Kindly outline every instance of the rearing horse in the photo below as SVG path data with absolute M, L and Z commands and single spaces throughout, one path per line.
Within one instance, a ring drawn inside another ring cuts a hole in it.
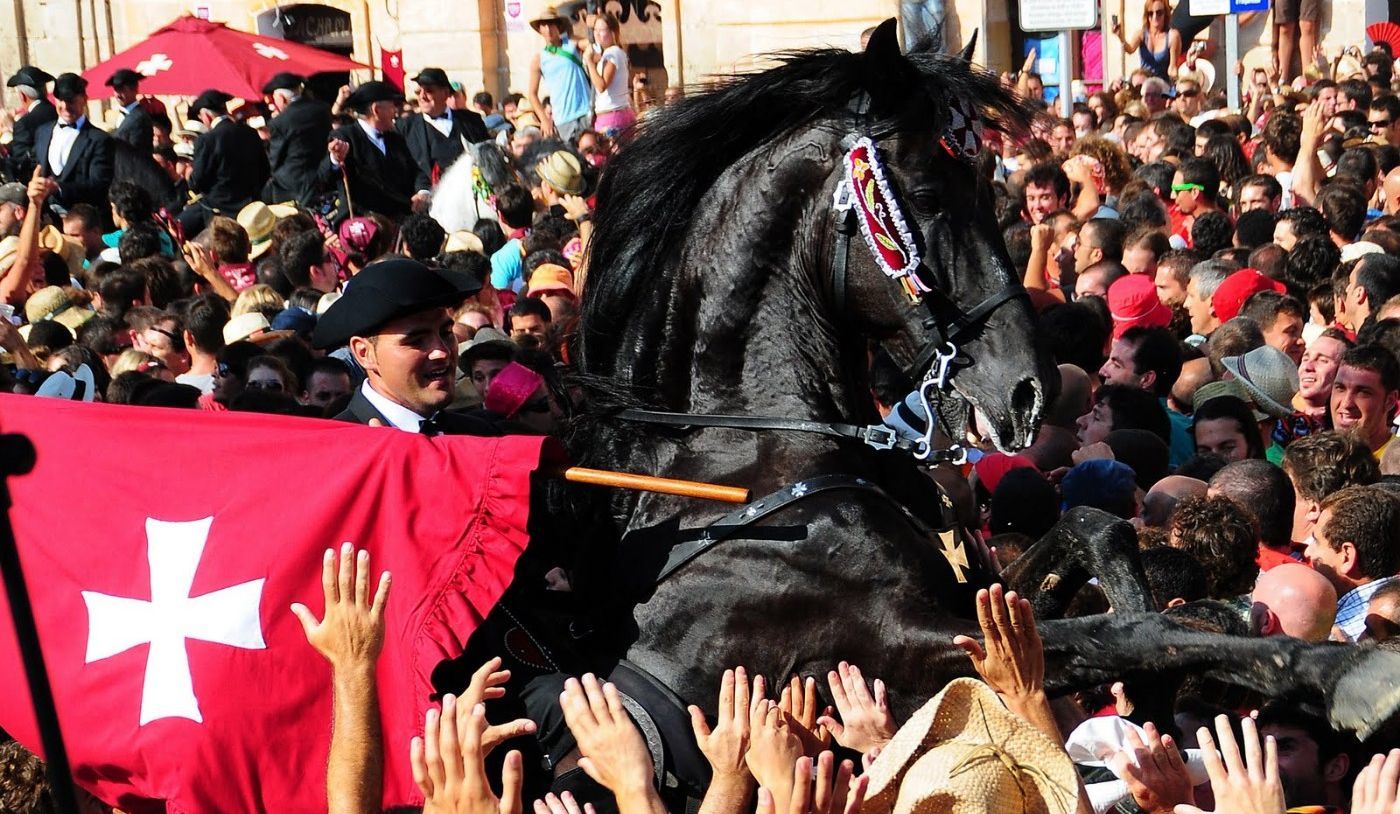
M 1034 339 L 1034 320 L 995 227 L 988 187 L 967 159 L 977 144 L 976 118 L 1013 130 L 1026 122 L 1026 110 L 963 55 L 899 51 L 892 20 L 877 31 L 864 55 L 828 50 L 787 55 L 777 67 L 689 98 L 648 121 L 603 175 L 581 326 L 579 356 L 593 416 L 572 437 L 573 452 L 582 464 L 748 486 L 763 498 L 733 516 L 713 504 L 659 495 L 618 494 L 595 510 L 595 537 L 580 555 L 578 589 L 616 613 L 615 649 L 689 702 L 710 710 L 722 670 L 739 663 L 770 676 L 824 673 L 843 657 L 885 680 L 901 717 L 954 677 L 971 673 L 967 658 L 950 644 L 954 634 L 973 633 L 972 592 L 993 580 L 941 519 L 939 494 L 910 460 L 837 431 L 876 421 L 867 379 L 869 343 L 878 342 L 919 381 L 949 342 L 956 346 L 951 385 L 981 415 L 1000 447 L 1028 446 L 1055 381 L 1050 360 Z M 1026 555 L 1007 579 L 1053 606 L 1093 574 L 1099 575 L 1116 613 L 1043 624 L 1050 689 L 1062 692 L 1118 678 L 1191 670 L 1276 695 L 1324 695 L 1334 723 L 1370 732 L 1400 703 L 1400 657 L 1362 650 L 1199 633 L 1153 611 L 1128 525 L 1095 510 L 1075 510 Z M 912 254 L 923 259 L 911 273 L 898 273 Z M 753 419 L 765 429 L 713 415 Z

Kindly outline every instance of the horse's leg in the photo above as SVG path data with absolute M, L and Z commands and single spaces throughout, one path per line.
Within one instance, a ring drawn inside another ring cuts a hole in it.
M 1166 673 L 1197 672 L 1214 679 L 1255 690 L 1273 698 L 1307 694 L 1323 697 L 1332 723 L 1340 729 L 1356 730 L 1364 739 L 1400 708 L 1400 654 L 1339 644 L 1312 645 L 1289 637 L 1251 638 L 1227 636 L 1191 630 L 1159 614 L 1112 614 L 1044 622 L 1039 629 L 1045 646 L 1047 689 L 1053 693 L 1067 692 L 1119 679 L 1159 676 Z
M 1038 619 L 1055 619 L 1063 615 L 1065 608 L 1090 577 L 1096 577 L 1115 612 L 1156 611 L 1139 559 L 1135 532 L 1130 524 L 1102 511 L 1082 507 L 1071 510 L 1043 537 L 1006 568 L 1002 576 L 1008 586 L 1030 599 Z

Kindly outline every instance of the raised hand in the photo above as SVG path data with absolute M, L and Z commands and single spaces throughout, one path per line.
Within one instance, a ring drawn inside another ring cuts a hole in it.
M 473 674 L 468 686 L 457 701 L 457 730 L 464 733 L 469 718 L 476 706 L 486 701 L 501 698 L 506 694 L 503 686 L 511 679 L 511 671 L 499 669 L 503 661 L 498 656 L 488 661 Z M 534 733 L 536 729 L 535 723 L 528 719 L 516 719 L 505 724 L 488 726 L 481 737 L 483 755 L 488 755 L 500 744 L 513 738 Z
M 712 768 L 712 784 L 720 783 L 747 787 L 752 778 L 745 763 L 745 758 L 750 742 L 750 691 L 746 669 L 741 666 L 724 672 L 720 688 L 716 725 L 712 730 L 699 706 L 689 706 L 692 728 L 700 749 Z
M 1035 625 L 1030 603 L 1013 592 L 1006 593 L 1000 584 L 993 584 L 990 589 L 979 590 L 976 598 L 977 614 L 984 640 L 983 645 L 968 636 L 955 636 L 953 643 L 967 652 L 976 670 L 985 682 L 1001 695 L 1009 699 L 1024 700 L 1044 693 L 1044 660 L 1043 647 Z
M 425 736 L 412 739 L 410 754 L 413 777 L 425 799 L 424 814 L 522 814 L 523 761 L 519 751 L 509 751 L 504 761 L 501 796 L 497 797 L 492 790 L 485 771 L 482 738 L 487 728 L 484 706 L 477 704 L 466 717 L 466 727 L 458 732 L 457 698 L 449 694 L 443 697 L 442 710 L 429 709 L 425 717 Z
M 789 718 L 789 723 L 803 743 L 804 753 L 810 757 L 814 757 L 829 746 L 832 735 L 817 723 L 820 714 L 828 714 L 833 710 L 829 709 L 818 711 L 815 679 L 810 677 L 804 680 L 794 675 L 788 685 L 781 690 L 778 706 Z
M 1147 814 L 1160 814 L 1172 812 L 1175 806 L 1181 804 L 1195 804 L 1193 787 L 1176 743 L 1169 735 L 1163 737 L 1150 721 L 1143 728 L 1147 738 L 1145 743 L 1133 728 L 1128 731 L 1128 748 L 1113 755 L 1109 763 L 1115 774 L 1125 779 L 1136 804 Z
M 611 683 L 601 684 L 593 674 L 584 674 L 581 681 L 570 677 L 561 696 L 561 705 L 567 725 L 575 737 L 581 756 L 578 764 L 590 777 L 613 793 L 624 813 L 642 807 L 662 807 L 653 784 L 653 762 L 640 733 L 623 708 L 618 690 Z
M 837 670 L 828 673 L 828 684 L 840 717 L 839 721 L 829 715 L 821 716 L 817 721 L 833 734 L 838 744 L 865 754 L 883 747 L 892 739 L 898 728 L 890 711 L 884 682 L 877 678 L 873 682 L 873 691 L 867 684 L 859 668 L 844 661 L 838 664 Z
M 352 543 L 343 544 L 338 561 L 334 549 L 327 549 L 323 557 L 322 578 L 326 615 L 319 622 L 305 605 L 294 603 L 290 608 L 301 623 L 309 643 L 337 669 L 359 666 L 372 668 L 383 645 L 385 607 L 389 593 L 390 575 L 387 571 L 382 574 L 372 600 L 369 593 L 370 573 L 370 556 L 368 551 L 362 550 L 355 554 Z
M 746 757 L 746 764 L 759 785 L 769 790 L 781 810 L 785 810 L 792 794 L 793 767 L 803 755 L 802 741 L 791 724 L 791 719 L 774 702 L 765 700 L 753 706 L 750 720 L 751 744 Z
M 1400 814 L 1400 749 L 1392 749 L 1387 755 L 1374 755 L 1366 767 L 1361 770 L 1354 783 L 1350 810 L 1352 814 Z
M 765 786 L 760 788 L 757 814 L 857 814 L 862 806 L 869 777 L 853 778 L 853 764 L 849 761 L 843 761 L 838 768 L 831 752 L 822 752 L 815 761 L 815 783 L 812 782 L 814 760 L 803 756 L 794 765 L 791 778 L 792 792 L 786 803 L 782 804 L 772 790 Z
M 595 814 L 595 809 L 591 803 L 587 803 L 580 807 L 571 792 L 566 791 L 558 796 L 551 792 L 541 799 L 534 802 L 533 807 L 535 814 Z
M 338 138 L 331 138 L 328 144 L 328 154 L 335 163 L 339 165 L 344 165 L 351 146 L 348 142 Z
M 1198 729 L 1198 738 L 1216 805 L 1216 811 L 1222 814 L 1283 814 L 1285 810 L 1284 794 L 1278 770 L 1277 746 L 1272 735 L 1265 740 L 1262 748 L 1254 720 L 1246 716 L 1241 723 L 1244 745 L 1243 759 L 1227 716 L 1221 715 L 1215 718 L 1220 750 L 1217 754 L 1215 740 L 1206 726 Z M 1175 814 L 1204 814 L 1199 808 L 1189 803 L 1175 806 Z

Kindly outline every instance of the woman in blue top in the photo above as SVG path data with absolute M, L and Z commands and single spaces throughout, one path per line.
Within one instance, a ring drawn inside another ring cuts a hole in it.
M 1130 38 L 1125 38 L 1122 26 L 1117 17 L 1113 19 L 1112 30 L 1128 52 L 1137 51 L 1143 69 L 1168 82 L 1180 55 L 1180 40 L 1177 33 L 1169 27 L 1170 9 L 1166 0 L 1148 0 L 1144 7 L 1143 23 L 1138 33 Z

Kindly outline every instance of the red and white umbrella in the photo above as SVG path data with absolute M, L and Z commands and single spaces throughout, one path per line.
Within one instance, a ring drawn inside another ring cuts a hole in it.
M 290 72 L 308 76 L 316 73 L 362 69 L 367 67 L 346 57 L 306 45 L 232 29 L 223 24 L 185 15 L 157 31 L 142 42 L 85 71 L 82 76 L 89 82 L 88 94 L 92 98 L 105 98 L 112 95 L 112 89 L 104 84 L 113 73 L 122 68 L 132 69 L 144 76 L 139 89 L 143 94 L 166 95 L 194 95 L 212 87 L 241 99 L 260 99 L 262 86 L 277 73 Z

